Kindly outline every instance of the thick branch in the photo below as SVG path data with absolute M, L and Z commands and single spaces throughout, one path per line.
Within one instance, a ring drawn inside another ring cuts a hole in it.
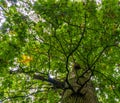
M 53 78 L 49 77 L 50 78 L 45 78 L 44 76 L 36 75 L 36 73 L 33 77 L 34 79 L 38 79 L 39 80 L 48 82 L 52 84 L 53 84 L 54 87 L 58 89 L 64 89 L 65 84 L 63 83 L 65 82 L 62 82 Z
M 49 77 L 51 76 L 47 77 L 45 76 L 47 75 L 41 75 L 43 74 L 39 75 L 41 74 L 37 75 L 39 74 L 34 74 L 35 73 L 31 71 L 29 72 L 20 71 L 18 70 L 14 71 L 10 70 L 10 74 L 17 73 L 23 73 L 30 76 L 31 78 L 32 76 L 32 75 L 29 74 L 32 73 L 33 75 L 33 80 L 34 79 L 35 79 L 48 82 L 52 84 L 56 89 L 64 89 L 65 85 L 65 83 L 60 81 L 61 80 L 56 80 L 56 79 Z

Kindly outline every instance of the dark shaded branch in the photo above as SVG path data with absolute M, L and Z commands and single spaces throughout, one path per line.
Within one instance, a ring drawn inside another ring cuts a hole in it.
M 91 75 L 87 78 L 86 82 L 85 80 L 83 84 L 78 84 L 81 86 L 78 90 L 77 92 L 80 92 L 85 85 L 89 82 L 93 74 L 93 72 L 91 72 Z
M 117 83 L 104 74 L 102 72 L 95 70 L 93 71 L 97 73 L 98 73 L 108 80 L 108 82 L 109 80 L 111 85 L 115 85 L 119 83 Z M 112 89 L 115 95 L 119 98 L 120 98 L 120 97 L 116 92 L 112 86 Z
M 73 88 L 69 82 L 68 80 L 69 78 L 68 79 L 69 74 L 68 65 L 69 58 L 79 47 L 82 40 L 84 36 L 84 34 L 86 30 L 86 13 L 85 15 L 85 27 L 83 28 L 83 32 L 81 34 L 80 41 L 79 39 L 78 43 L 74 49 L 70 52 L 66 58 L 66 67 L 67 73 L 66 78 L 66 82 L 71 90 L 74 92 L 75 92 Z M 68 22 L 68 24 L 69 24 L 69 23 Z
M 75 48 L 71 51 L 67 57 L 68 60 L 69 58 L 79 47 L 82 40 L 84 36 L 84 34 L 86 30 L 86 13 L 85 16 L 85 25 L 81 34 L 80 40 L 78 42 Z
M 54 32 L 54 36 L 53 36 L 58 42 L 60 46 L 61 47 L 64 54 L 65 56 L 66 54 L 66 53 L 63 46 L 61 42 L 57 37 L 56 34 L 56 29 Z
M 85 15 L 85 26 L 81 35 L 80 41 L 79 39 L 77 46 L 76 44 L 76 46 L 68 55 L 66 61 L 66 69 L 69 74 L 68 65 L 69 57 L 77 50 L 80 45 L 81 42 L 84 36 L 84 35 L 86 28 L 86 13 Z
M 90 70 L 92 73 L 91 68 L 89 68 L 83 72 L 79 77 L 78 75 L 77 82 L 79 81 L 79 78 L 84 77 L 86 73 L 87 75 Z
M 97 63 L 99 59 L 104 52 L 108 47 L 109 46 L 105 46 L 103 49 L 96 58 L 94 62 L 92 63 L 91 68 L 96 64 L 96 61 Z
M 69 82 L 69 77 L 68 79 L 69 74 L 68 65 L 68 61 L 69 57 L 67 57 L 66 64 L 66 68 L 67 72 L 66 76 L 66 80 L 65 80 L 69 87 L 72 91 L 74 93 L 75 92 L 73 88 Z
M 38 75 L 34 75 L 33 78 L 36 79 L 43 81 L 49 82 L 49 83 L 53 84 L 54 87 L 58 89 L 64 89 L 65 83 L 50 77 L 46 78 L 43 76 Z
M 100 53 L 98 54 L 90 67 L 90 68 L 94 68 L 92 67 L 97 63 L 95 62 L 99 62 L 98 61 L 107 48 L 115 46 L 116 48 L 116 45 L 106 45 Z
M 0 7 L 5 13 L 9 13 L 3 8 L 5 7 L 0 6 Z
M 52 48 L 51 42 L 51 38 L 49 36 L 50 43 L 49 43 L 48 56 L 48 65 L 49 69 L 48 72 L 50 71 L 51 65 L 51 61 L 50 63 L 51 59 L 51 55 L 50 57 L 51 53 L 51 46 Z
M 18 70 L 14 71 L 10 70 L 10 74 L 19 73 L 23 73 L 31 77 L 33 77 L 33 79 L 42 80 L 40 81 L 45 81 L 52 84 L 56 89 L 64 89 L 65 85 L 65 83 L 59 80 L 57 80 L 53 78 L 50 77 L 49 74 L 39 73 L 40 74 L 35 74 L 33 71 L 27 72 L 22 71 Z M 31 75 L 32 73 L 33 75 L 34 76 Z
M 107 76 L 103 73 L 97 70 L 95 70 L 93 71 L 100 74 L 112 83 L 116 84 L 116 82 L 112 80 Z

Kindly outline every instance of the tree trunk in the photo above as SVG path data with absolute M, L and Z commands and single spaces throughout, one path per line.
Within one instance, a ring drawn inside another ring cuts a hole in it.
M 88 79 L 89 78 L 81 77 L 80 76 L 79 83 L 75 82 L 78 81 L 74 78 L 71 78 L 69 81 L 69 82 L 73 88 L 74 89 L 74 93 L 71 89 L 68 89 L 64 90 L 63 97 L 62 98 L 62 102 L 60 103 L 98 103 L 97 97 L 95 91 L 95 89 L 90 79 L 89 81 L 85 83 L 86 79 L 87 81 Z

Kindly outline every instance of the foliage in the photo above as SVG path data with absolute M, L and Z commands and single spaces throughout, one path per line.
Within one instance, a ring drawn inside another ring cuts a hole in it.
M 119 0 L 102 0 L 101 3 L 97 3 L 93 0 L 87 0 L 86 2 L 67 0 L 38 0 L 34 3 L 27 1 L 22 0 L 18 1 L 17 0 L 5 1 L 0 1 L 1 9 L 6 20 L 3 24 L 1 28 L 0 37 L 0 68 L 0 100 L 6 102 L 29 102 L 33 101 L 36 103 L 48 103 L 55 103 L 60 101 L 62 90 L 57 89 L 45 81 L 36 80 L 32 77 L 36 73 L 40 74 L 47 78 L 50 74 L 54 78 L 63 81 L 68 73 L 71 69 L 72 64 L 74 60 L 78 62 L 83 69 L 87 68 L 91 68 L 93 75 L 92 79 L 94 83 L 97 93 L 98 99 L 103 103 L 118 103 L 120 100 L 120 73 L 119 75 L 120 67 L 120 14 L 119 16 L 120 9 Z M 12 70 L 16 73 L 11 73 Z

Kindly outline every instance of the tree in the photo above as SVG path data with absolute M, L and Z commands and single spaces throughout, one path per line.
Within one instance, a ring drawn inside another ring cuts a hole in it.
M 119 10 L 120 12 L 119 0 L 103 0 L 99 3 L 93 0 L 80 1 L 70 0 L 38 0 L 34 2 L 27 1 L 21 0 L 20 1 L 14 0 L 5 0 L 0 1 L 2 13 L 6 21 L 2 25 L 0 35 L 0 77 L 0 100 L 4 102 L 20 102 L 51 103 L 56 103 L 60 102 L 67 103 L 67 101 L 71 101 L 68 103 L 86 103 L 86 100 L 92 103 L 97 103 L 98 101 L 104 103 L 118 103 L 120 100 L 120 73 L 119 75 L 120 67 L 120 19 Z M 72 66 L 77 63 L 77 66 Z

